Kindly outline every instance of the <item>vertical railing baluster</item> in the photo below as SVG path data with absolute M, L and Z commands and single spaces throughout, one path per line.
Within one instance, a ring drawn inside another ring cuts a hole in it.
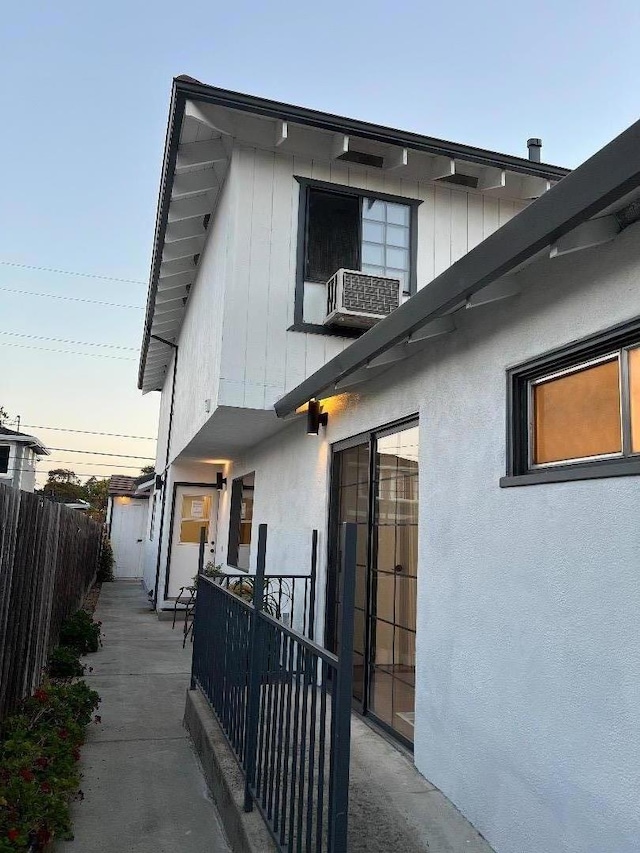
M 260 682 L 261 678 L 260 668 L 261 648 L 261 625 L 260 614 L 263 604 L 264 578 L 265 570 L 267 524 L 260 524 L 258 531 L 257 568 L 254 584 L 253 597 L 253 609 L 251 614 L 249 679 L 245 737 L 246 741 L 244 811 L 249 812 L 253 807 L 252 787 L 255 782 L 256 760 L 256 750 L 259 719 Z
M 314 639 L 315 633 L 315 609 L 316 587 L 317 566 L 318 546 L 318 532 L 315 528 L 312 532 L 312 550 L 311 563 L 309 609 L 309 630 L 308 635 L 310 639 Z

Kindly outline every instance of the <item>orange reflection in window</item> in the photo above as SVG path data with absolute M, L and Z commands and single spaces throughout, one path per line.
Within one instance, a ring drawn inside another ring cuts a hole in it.
M 640 452 L 640 347 L 629 351 L 629 373 L 630 395 L 631 437 L 631 446 L 632 452 Z
M 619 452 L 622 448 L 619 378 L 619 363 L 617 359 L 534 385 L 533 398 L 535 426 L 533 455 L 535 464 L 563 461 Z

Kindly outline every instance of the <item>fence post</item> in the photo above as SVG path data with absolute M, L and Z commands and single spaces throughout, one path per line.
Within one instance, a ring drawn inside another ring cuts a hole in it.
M 340 604 L 340 644 L 333 712 L 335 716 L 332 720 L 332 752 L 334 763 L 331 784 L 329 847 L 330 853 L 346 853 L 347 847 L 348 793 L 349 784 L 350 738 L 352 695 L 355 583 L 357 544 L 357 524 L 345 523 L 342 527 L 342 562 Z
M 251 628 L 249 642 L 249 670 L 246 724 L 246 742 L 244 812 L 250 812 L 253 808 L 253 799 L 251 788 L 255 781 L 257 744 L 259 720 L 261 677 L 262 633 L 262 625 L 259 614 L 263 607 L 267 532 L 267 524 L 260 524 L 258 530 L 258 542 L 256 572 L 253 593 L 253 609 L 251 613 Z
M 197 632 L 198 591 L 196 590 L 196 597 L 194 605 L 193 618 L 193 645 L 190 684 L 190 689 L 195 691 L 196 687 L 195 671 L 196 669 L 196 658 L 199 658 L 199 650 Z M 196 581 L 196 588 L 200 578 L 204 571 L 204 559 L 206 544 L 207 529 L 203 526 L 200 531 L 198 567 Z

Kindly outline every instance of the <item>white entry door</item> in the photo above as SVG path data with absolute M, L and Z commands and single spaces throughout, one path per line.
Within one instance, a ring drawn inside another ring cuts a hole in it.
M 142 576 L 141 558 L 148 510 L 148 501 L 115 498 L 116 503 L 114 507 L 111 532 L 110 536 L 114 554 L 114 577 L 119 578 L 137 578 Z
M 205 554 L 205 562 L 215 561 L 215 546 L 218 491 L 210 487 L 186 486 L 178 486 L 176 491 L 168 588 L 166 598 L 170 599 L 177 596 L 181 587 L 190 585 L 197 573 L 201 530 L 205 530 L 206 547 Z

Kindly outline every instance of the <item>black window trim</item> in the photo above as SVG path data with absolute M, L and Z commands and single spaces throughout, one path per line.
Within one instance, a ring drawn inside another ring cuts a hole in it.
M 506 451 L 506 475 L 499 480 L 501 488 L 614 477 L 640 475 L 640 454 L 631 454 L 628 430 L 629 406 L 626 358 L 620 359 L 623 423 L 623 452 L 605 457 L 594 457 L 594 459 L 530 467 L 530 442 L 531 430 L 529 396 L 532 382 L 608 357 L 615 357 L 617 353 L 640 343 L 640 318 L 637 317 L 598 333 L 570 343 L 507 370 Z
M 342 337 L 360 336 L 364 331 L 354 330 L 354 334 L 345 334 L 346 330 L 332 330 L 320 324 L 304 322 L 305 251 L 308 222 L 309 189 L 313 189 L 362 198 L 373 198 L 378 200 L 407 205 L 410 210 L 410 251 L 409 294 L 414 295 L 417 290 L 417 258 L 418 234 L 417 209 L 422 203 L 421 199 L 411 198 L 328 182 L 294 175 L 295 180 L 300 184 L 298 214 L 296 272 L 294 303 L 294 324 L 287 330 L 336 335 Z
M 226 564 L 242 572 L 249 573 L 249 568 L 238 567 L 238 560 L 240 540 L 240 530 L 243 490 L 255 490 L 255 483 L 253 487 L 245 486 L 243 482 L 244 478 L 253 475 L 255 476 L 255 472 L 250 471 L 232 480 L 230 503 L 229 530 L 228 537 L 227 557 Z

